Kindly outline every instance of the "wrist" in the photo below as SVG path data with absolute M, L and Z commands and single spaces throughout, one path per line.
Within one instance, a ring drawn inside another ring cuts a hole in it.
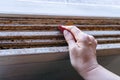
M 96 73 L 98 70 L 99 68 L 100 70 L 101 65 L 97 64 L 95 64 L 91 66 L 90 67 L 83 70 L 84 71 L 77 72 L 84 78 L 85 78 L 91 75 Z

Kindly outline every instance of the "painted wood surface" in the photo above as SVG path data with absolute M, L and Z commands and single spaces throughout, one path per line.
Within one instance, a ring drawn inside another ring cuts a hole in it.
M 78 75 L 72 68 L 70 65 L 69 60 L 68 49 L 67 44 L 64 38 L 62 33 L 58 30 L 58 26 L 61 25 L 74 25 L 85 32 L 94 36 L 98 41 L 97 51 L 97 55 L 103 57 L 119 55 L 120 49 L 120 20 L 119 18 L 111 17 L 83 17 L 57 16 L 49 16 L 29 15 L 10 15 L 0 14 L 0 66 L 0 79 L 3 80 L 20 80 L 18 79 L 27 80 L 31 80 L 38 79 L 49 80 L 49 78 L 54 79 L 52 80 L 67 79 L 74 79 L 79 80 L 81 79 Z M 61 79 L 59 75 L 63 76 L 61 77 Z M 70 75 L 74 75 L 73 77 Z
M 97 16 L 116 17 L 120 17 L 120 8 L 119 4 L 120 4 L 119 0 L 103 0 L 105 1 L 101 0 L 63 0 L 65 1 L 61 0 L 49 0 L 51 1 L 47 0 L 4 0 L 0 1 L 0 13 L 7 14 L 23 14 L 40 15 L 51 15 L 68 16 Z

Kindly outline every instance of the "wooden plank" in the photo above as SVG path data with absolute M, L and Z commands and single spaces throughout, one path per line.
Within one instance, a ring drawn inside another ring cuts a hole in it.
M 55 47 L 65 46 L 67 45 L 65 41 L 63 36 L 58 29 L 59 24 L 63 24 L 64 23 L 68 25 L 74 24 L 76 26 L 88 34 L 92 35 L 97 39 L 99 44 L 117 43 L 120 43 L 120 26 L 119 24 L 120 20 L 119 18 L 115 18 L 95 17 L 70 17 L 52 16 L 24 16 L 26 15 L 19 16 L 21 15 L 15 16 L 11 16 L 8 15 L 0 17 L 1 24 L 0 25 L 0 44 L 1 42 L 0 48 L 2 49 L 19 48 L 17 49 L 24 48 L 41 47 Z M 5 24 L 4 22 L 5 20 Z
M 18 49 L 14 49 L 0 50 L 0 65 L 16 64 L 30 63 L 41 62 L 45 62 L 52 61 L 61 60 L 68 59 L 68 49 L 65 45 L 64 47 L 52 47 L 36 48 L 32 48 Z M 99 56 L 108 55 L 112 55 L 119 54 L 120 48 L 120 44 L 118 43 L 116 44 L 102 44 L 97 46 L 97 55 Z
M 0 48 L 3 49 L 17 48 L 26 48 L 39 47 L 44 47 L 57 46 L 63 46 L 67 45 L 66 41 L 64 40 L 42 40 L 38 39 L 40 40 L 16 40 L 12 41 L 10 40 L 6 40 L 0 41 Z M 112 42 L 113 42 L 113 41 L 112 40 Z
M 49 47 L 47 48 L 53 47 L 51 48 L 57 47 L 63 47 L 67 45 L 64 39 L 63 34 L 58 31 L 58 28 L 57 28 L 59 24 L 64 24 L 64 23 L 68 25 L 73 24 L 77 26 L 86 33 L 94 36 L 98 41 L 99 45 L 100 45 L 114 44 L 112 43 L 119 44 L 120 42 L 120 24 L 119 26 L 120 19 L 118 18 L 112 18 L 88 17 L 68 17 L 50 16 L 44 16 L 34 17 L 30 16 L 24 17 L 26 16 L 16 17 L 12 16 L 7 17 L 3 16 L 4 17 L 0 17 L 1 24 L 0 25 L 0 46 L 2 50 L 7 49 L 5 50 L 12 48 L 17 48 L 12 50 L 16 52 L 20 55 L 19 51 L 17 52 L 16 49 L 20 49 L 24 51 L 24 48 L 33 48 L 33 52 L 35 48 L 33 47 L 39 47 L 39 49 L 43 49 Z M 113 47 L 114 50 L 118 49 L 115 44 Z M 56 49 L 58 48 L 54 48 Z M 36 53 L 35 51 L 34 53 Z M 109 51 L 109 48 L 108 49 Z
M 120 24 L 120 19 L 118 18 L 102 18 L 92 17 L 88 18 L 90 17 L 86 18 L 82 17 L 81 18 L 77 18 L 75 17 L 71 18 L 67 17 L 69 18 L 57 17 L 56 15 L 56 18 L 52 17 L 45 18 L 43 17 L 38 18 L 40 17 L 36 18 L 32 17 L 1 17 L 0 19 L 0 23 L 3 24 L 50 24 L 48 25 L 52 24 L 51 25 L 53 24 L 62 25 L 60 24 L 65 25 L 66 23 L 70 23 L 76 25 L 74 24 L 79 25 L 103 25 L 112 24 L 113 25 Z
M 67 46 L 67 44 L 65 40 L 61 39 L 57 39 L 53 38 L 54 39 L 49 40 L 51 39 L 42 39 L 44 40 L 40 39 L 24 39 L 26 40 L 22 39 L 18 39 L 14 40 L 16 39 L 12 40 L 0 40 L 0 49 L 6 49 L 15 48 L 13 49 L 18 48 L 26 48 L 41 47 L 48 47 L 53 46 L 51 47 L 56 46 Z M 98 42 L 98 44 L 105 44 L 108 43 L 106 44 L 111 43 L 120 43 L 120 38 L 96 38 L 96 39 Z
M 45 30 L 51 31 L 58 30 L 58 26 L 60 25 L 34 25 L 36 24 L 30 25 L 22 25 L 24 24 L 21 25 L 17 24 L 19 25 L 15 24 L 17 25 L 13 24 L 3 24 L 5 25 L 1 24 L 0 27 L 0 31 L 4 31 L 2 30 L 7 31 L 25 31 L 23 30 L 27 31 L 31 31 L 29 30 L 36 31 L 41 31 L 42 30 L 47 31 Z M 120 30 L 120 25 L 74 25 L 72 26 L 77 26 L 79 29 L 84 30 L 103 30 L 101 31 L 106 30 Z
M 56 36 L 59 36 L 64 35 L 59 32 L 61 31 L 40 31 L 42 32 L 36 31 L 35 32 L 29 31 L 6 31 L 8 32 L 4 31 L 1 31 L 0 33 L 0 37 L 8 37 L 12 36 L 10 37 L 15 36 L 54 36 L 52 35 Z M 120 35 L 120 31 L 83 31 L 86 33 L 94 36 L 105 35 L 118 35 L 119 36 Z

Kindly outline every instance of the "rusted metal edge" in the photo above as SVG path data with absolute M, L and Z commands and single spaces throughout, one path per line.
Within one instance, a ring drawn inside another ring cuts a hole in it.
M 60 25 L 33 25 L 35 24 L 31 25 L 22 25 L 24 24 L 19 25 L 7 24 L 8 25 L 4 24 L 5 25 L 1 24 L 0 25 L 0 31 L 4 31 L 2 30 L 7 31 L 31 31 L 29 30 L 36 31 L 40 31 L 45 30 L 43 31 L 48 30 L 49 31 L 50 30 L 51 31 L 58 30 L 58 26 Z M 120 30 L 120 25 L 74 25 L 72 26 L 77 26 L 79 29 L 84 30 L 117 30 L 115 31 Z
M 116 25 L 116 24 L 120 25 L 120 21 L 118 20 L 94 20 L 96 19 L 90 20 L 64 20 L 66 19 L 61 20 L 57 19 L 59 20 L 55 19 L 57 20 L 52 19 L 54 20 L 48 19 L 48 21 L 44 20 L 45 19 L 38 20 L 34 19 L 36 20 L 19 20 L 21 21 L 17 20 L 7 20 L 9 21 L 5 20 L 0 20 L 0 24 L 41 24 L 39 25 L 43 24 L 47 24 L 45 25 L 52 24 L 50 25 L 54 24 L 63 25 L 69 24 L 78 25 L 108 25 L 106 24 L 112 25 Z

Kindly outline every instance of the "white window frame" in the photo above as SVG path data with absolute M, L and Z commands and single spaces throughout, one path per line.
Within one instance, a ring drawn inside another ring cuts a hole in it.
M 3 14 L 19 14 L 40 15 L 50 15 L 65 16 L 93 16 L 102 17 L 100 16 L 105 17 L 120 17 L 120 6 L 116 5 L 105 5 L 91 4 L 75 3 L 69 3 L 57 2 L 59 3 L 55 2 L 37 2 L 33 0 L 34 1 L 30 1 L 26 0 L 27 1 L 19 0 L 9 0 L 5 1 L 5 0 L 0 2 L 0 13 Z

